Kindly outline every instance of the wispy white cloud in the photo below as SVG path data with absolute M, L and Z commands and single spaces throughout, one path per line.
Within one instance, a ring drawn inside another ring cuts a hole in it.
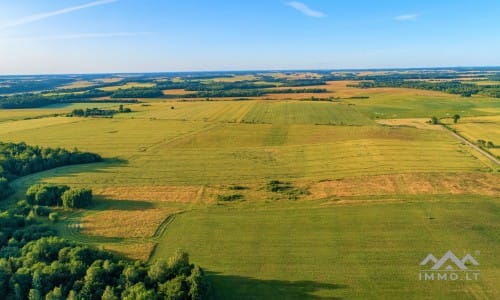
M 19 26 L 35 22 L 52 17 L 65 14 L 76 11 L 84 9 L 111 3 L 119 1 L 117 0 L 100 0 L 77 6 L 70 7 L 54 11 L 37 14 L 21 18 L 2 24 L 0 24 L 0 30 Z
M 321 18 L 326 16 L 324 13 L 310 8 L 305 4 L 301 2 L 295 1 L 290 1 L 292 2 L 288 2 L 285 4 L 308 16 L 317 18 Z
M 400 15 L 393 18 L 394 20 L 399 21 L 416 21 L 418 19 L 419 15 L 417 14 L 403 14 L 405 15 Z
M 27 37 L 7 38 L 7 40 L 18 41 L 35 41 L 58 40 L 65 40 L 88 39 L 105 38 L 126 37 L 130 37 L 151 35 L 151 32 L 112 32 L 108 33 L 83 33 L 73 34 L 57 35 L 39 36 Z

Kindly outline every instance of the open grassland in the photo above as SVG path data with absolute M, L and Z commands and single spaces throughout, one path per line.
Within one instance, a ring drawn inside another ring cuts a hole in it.
M 78 88 L 91 87 L 97 84 L 95 83 L 90 81 L 84 80 L 79 80 L 81 81 L 76 81 L 66 85 L 60 86 L 59 89 L 71 89 Z
M 500 85 L 500 81 L 484 80 L 477 80 L 479 81 L 475 81 L 472 83 L 479 85 Z
M 500 246 L 498 215 L 500 207 L 497 199 L 474 196 L 450 197 L 435 197 L 415 198 L 406 202 L 347 205 L 330 205 L 281 202 L 263 207 L 234 206 L 189 212 L 178 216 L 169 226 L 162 241 L 156 249 L 153 259 L 167 258 L 179 247 L 189 251 L 193 260 L 208 269 L 218 299 L 334 299 L 341 298 L 376 299 L 497 299 L 499 295 L 500 266 L 497 256 Z M 431 252 L 439 258 L 449 249 L 462 258 L 468 252 L 479 259 L 481 273 L 479 281 L 418 281 L 419 263 Z
M 43 117 L 59 113 L 59 112 L 53 110 L 41 109 L 21 109 L 1 110 L 0 108 L 0 122 L 20 120 L 26 119 L 33 118 Z

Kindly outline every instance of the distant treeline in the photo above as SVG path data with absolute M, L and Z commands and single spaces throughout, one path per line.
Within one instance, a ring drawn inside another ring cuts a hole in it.
M 103 160 L 98 154 L 87 152 L 82 152 L 77 150 L 71 151 L 60 148 L 43 148 L 36 146 L 31 146 L 24 143 L 4 143 L 0 142 L 0 200 L 6 197 L 11 192 L 7 182 L 18 177 L 58 167 L 68 165 L 91 163 Z
M 327 89 L 321 88 L 300 88 L 298 89 L 274 89 L 266 90 L 265 92 L 268 94 L 273 94 L 292 93 L 327 93 L 328 91 Z
M 157 82 L 157 87 L 162 90 L 175 89 L 184 89 L 187 91 L 214 91 L 235 90 L 256 89 L 269 88 L 276 87 L 276 84 L 266 83 L 254 83 L 250 81 L 228 82 L 213 82 L 205 83 L 198 81 L 187 81 L 179 82 L 167 81 Z
M 231 97 L 256 97 L 263 96 L 267 94 L 292 93 L 323 93 L 328 91 L 320 88 L 300 89 L 269 89 L 284 86 L 299 86 L 317 85 L 324 82 L 315 80 L 313 81 L 308 81 L 300 80 L 298 81 L 287 81 L 287 85 L 282 85 L 275 83 L 256 83 L 248 81 L 230 82 L 214 82 L 206 83 L 189 81 L 183 82 L 174 82 L 170 81 L 157 83 L 158 88 L 163 89 L 183 89 L 196 92 L 185 95 L 181 95 L 182 97 L 191 98 Z
M 53 89 L 59 86 L 63 85 L 68 84 L 74 81 L 73 79 L 65 78 L 42 78 L 38 79 L 12 79 L 0 80 L 0 94 L 4 94 L 23 93 L 36 91 Z
M 54 104 L 69 103 L 91 103 L 96 101 L 92 98 L 104 97 L 112 95 L 114 93 L 93 89 L 86 92 L 80 93 L 58 94 L 54 95 L 29 93 L 25 94 L 20 94 L 4 97 L 0 97 L 0 108 L 8 109 L 36 108 Z M 112 100 L 106 100 L 106 102 L 116 102 L 135 103 L 139 101 L 135 99 L 133 100 L 129 99 L 123 100 L 114 99 Z M 131 97 L 123 97 L 127 99 Z
M 377 81 L 362 82 L 349 86 L 363 88 L 390 87 L 396 87 L 420 89 L 426 90 L 439 91 L 452 94 L 457 94 L 465 97 L 469 97 L 475 94 L 480 94 L 492 97 L 500 97 L 500 86 L 490 85 L 492 86 L 482 86 L 474 84 L 465 83 L 458 81 L 435 82 L 402 80 L 375 80 Z
M 262 90 L 248 89 L 242 90 L 219 90 L 205 91 L 201 91 L 184 95 L 181 97 L 190 98 L 201 98 L 222 97 L 257 97 L 262 96 L 266 94 L 266 92 Z
M 262 77 L 261 75 L 261 80 L 268 82 L 272 82 L 277 83 L 282 87 L 292 87 L 309 86 L 313 86 L 326 85 L 327 84 L 326 80 L 322 78 L 320 79 L 296 79 L 280 78 L 268 75 L 263 75 Z

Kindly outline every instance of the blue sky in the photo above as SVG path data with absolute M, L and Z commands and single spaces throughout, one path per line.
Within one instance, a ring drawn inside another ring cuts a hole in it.
M 0 74 L 127 72 L 143 72 L 221 70 L 306 69 L 371 68 L 500 65 L 500 0 L 432 0 L 408 1 L 398 0 L 303 0 L 299 1 L 279 0 L 97 0 L 17 0 L 0 2 Z

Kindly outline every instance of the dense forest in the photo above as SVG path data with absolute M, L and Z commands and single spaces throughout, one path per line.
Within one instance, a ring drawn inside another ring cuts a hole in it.
M 128 299 L 132 300 L 177 299 L 206 299 L 209 292 L 209 286 L 201 268 L 190 263 L 188 254 L 179 250 L 168 262 L 158 261 L 148 264 L 121 259 L 108 252 L 68 241 L 55 236 L 50 227 L 41 223 L 49 210 L 38 205 L 32 206 L 26 201 L 19 201 L 15 207 L 0 211 L 0 299 L 32 299 L 36 300 L 49 299 Z

